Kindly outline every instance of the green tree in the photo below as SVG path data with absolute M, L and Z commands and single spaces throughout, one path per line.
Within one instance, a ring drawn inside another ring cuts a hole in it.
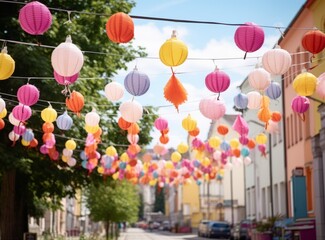
M 155 194 L 154 211 L 155 212 L 163 212 L 161 213 L 165 214 L 165 202 L 164 189 L 159 187 L 159 186 L 156 185 Z
M 71 23 L 66 23 L 68 19 L 67 11 L 52 11 L 53 21 L 51 28 L 42 36 L 35 37 L 24 32 L 18 24 L 18 13 L 22 5 L 10 3 L 0 3 L 0 37 L 4 39 L 41 44 L 35 46 L 7 43 L 9 53 L 14 59 L 17 65 L 13 76 L 22 76 L 26 79 L 12 78 L 0 82 L 0 95 L 6 102 L 7 109 L 10 114 L 13 107 L 18 104 L 16 96 L 17 89 L 26 83 L 28 77 L 36 77 L 53 76 L 53 70 L 50 63 L 52 48 L 41 47 L 44 45 L 55 46 L 64 41 L 67 35 L 71 35 L 73 42 L 83 50 L 106 53 L 98 54 L 84 53 L 85 62 L 79 76 L 93 78 L 86 80 L 80 79 L 69 88 L 79 91 L 84 95 L 86 104 L 82 113 L 88 113 L 94 106 L 101 116 L 102 143 L 124 145 L 128 144 L 126 137 L 126 131 L 119 130 L 117 120 L 118 104 L 109 103 L 102 93 L 105 86 L 119 69 L 126 69 L 126 63 L 138 56 L 146 55 L 141 47 L 135 48 L 130 44 L 117 44 L 109 41 L 104 30 L 108 17 L 85 14 L 71 13 Z M 31 149 L 21 146 L 20 142 L 13 143 L 8 138 L 8 134 L 13 128 L 6 120 L 6 127 L 0 131 L 0 162 L 1 190 L 0 194 L 1 208 L 0 223 L 1 239 L 23 239 L 23 233 L 28 231 L 28 215 L 41 215 L 39 206 L 49 206 L 54 203 L 48 201 L 52 199 L 59 199 L 67 195 L 74 196 L 76 190 L 86 185 L 91 181 L 95 181 L 101 178 L 94 170 L 90 175 L 82 167 L 79 160 L 75 168 L 68 168 L 66 164 L 60 160 L 54 161 L 39 153 L 38 149 Z M 42 142 L 42 126 L 43 122 L 40 117 L 40 111 L 48 106 L 48 100 L 60 115 L 65 109 L 65 96 L 60 92 L 65 88 L 52 79 L 39 79 L 31 78 L 30 83 L 36 86 L 40 91 L 40 101 L 32 106 L 33 114 L 27 123 L 27 127 L 32 128 L 40 146 Z M 69 1 L 59 0 L 46 0 L 41 2 L 49 7 L 69 9 L 77 11 L 102 13 L 108 16 L 113 13 L 122 11 L 128 13 L 134 5 L 134 2 L 123 0 L 73 0 Z M 74 128 L 64 133 L 55 128 L 57 150 L 61 153 L 65 142 L 69 138 L 84 139 L 88 135 L 84 129 L 84 117 L 77 118 L 74 114 Z M 150 131 L 155 114 L 145 114 L 140 124 L 141 131 L 139 144 L 146 145 L 151 141 Z M 74 157 L 78 158 L 80 152 L 84 147 L 84 142 L 78 142 L 78 147 L 74 152 Z M 108 145 L 100 144 L 98 151 L 102 153 Z M 125 147 L 117 148 L 119 152 L 125 151 Z M 155 109 L 148 107 L 148 111 L 152 113 Z M 108 80 L 101 79 L 104 75 Z
M 110 224 L 113 223 L 127 222 L 132 223 L 136 221 L 138 217 L 140 202 L 139 194 L 136 186 L 126 181 L 115 181 L 110 179 L 104 183 L 100 184 L 91 184 L 88 189 L 86 193 L 87 201 L 87 206 L 90 211 L 90 215 L 93 220 L 97 222 L 101 221 L 105 222 L 106 238 L 107 240 L 109 238 L 109 234 Z

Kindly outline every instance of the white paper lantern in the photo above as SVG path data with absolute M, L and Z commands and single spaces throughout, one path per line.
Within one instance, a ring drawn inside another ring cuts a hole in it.
M 270 73 L 274 75 L 282 75 L 288 71 L 291 65 L 292 61 L 292 59 L 290 53 L 285 50 L 280 48 L 277 44 L 276 48 L 269 50 L 263 54 L 262 59 L 263 68 Z
M 249 165 L 252 161 L 250 157 L 245 157 L 244 159 L 244 163 L 245 165 Z
M 270 133 L 277 133 L 279 130 L 278 122 L 276 122 L 270 119 L 268 122 L 267 126 L 266 131 Z
M 128 134 L 127 137 L 127 139 L 130 144 L 134 144 L 138 143 L 139 139 L 139 135 L 137 134 Z
M 110 82 L 112 83 L 108 83 L 105 87 L 105 94 L 108 100 L 111 101 L 117 101 L 121 99 L 123 97 L 124 93 L 124 87 L 120 84 L 116 82 Z
M 100 116 L 98 114 L 95 110 L 92 110 L 92 112 L 87 113 L 85 117 L 85 121 L 86 125 L 91 126 L 91 127 L 99 125 L 100 120 Z
M 0 112 L 1 112 L 5 109 L 6 105 L 5 101 L 0 97 Z
M 249 73 L 248 77 L 249 85 L 255 89 L 260 91 L 264 90 L 270 85 L 271 81 L 270 73 L 265 70 L 266 69 L 261 68 L 257 68 L 255 69 Z
M 16 132 L 12 131 L 11 131 L 8 136 L 11 141 L 15 141 L 19 140 L 20 136 L 20 135 L 14 133 Z
M 143 108 L 140 103 L 137 102 L 133 100 L 134 101 L 129 101 L 125 102 L 120 105 L 119 110 L 120 111 L 123 118 L 124 119 L 129 122 L 133 123 L 138 121 L 138 120 L 142 118 L 143 112 Z
M 71 158 L 68 159 L 67 164 L 71 167 L 75 166 L 77 161 L 76 160 L 76 159 L 71 157 Z
M 73 123 L 73 119 L 68 115 L 67 111 L 65 111 L 64 114 L 60 115 L 56 120 L 56 123 L 59 129 L 64 130 L 68 130 L 72 127 Z
M 62 152 L 63 155 L 67 157 L 71 157 L 73 153 L 73 150 L 72 150 L 65 148 L 64 148 Z
M 259 109 L 261 105 L 261 103 L 262 97 L 260 93 L 255 91 L 250 91 L 252 92 L 247 93 L 248 103 L 247 107 L 250 109 Z
M 12 112 L 11 112 L 8 117 L 9 119 L 9 121 L 12 125 L 17 126 L 23 123 L 20 122 L 22 121 L 20 121 L 14 117 Z
M 60 75 L 65 77 L 69 77 L 79 73 L 83 65 L 84 59 L 83 55 L 80 49 L 74 44 L 73 44 L 70 36 L 66 37 L 66 42 L 61 43 L 61 44 L 54 49 L 52 53 L 51 60 L 52 66 L 56 72 Z

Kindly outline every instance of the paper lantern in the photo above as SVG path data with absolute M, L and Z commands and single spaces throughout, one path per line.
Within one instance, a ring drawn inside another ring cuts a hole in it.
M 292 110 L 297 113 L 305 113 L 309 108 L 310 102 L 308 98 L 304 96 L 297 96 L 293 98 L 291 104 Z
M 199 135 L 200 131 L 201 130 L 197 127 L 193 130 L 188 132 L 190 136 L 191 136 L 195 137 Z
M 196 120 L 192 118 L 190 114 L 188 114 L 188 116 L 182 120 L 182 126 L 186 131 L 190 131 L 194 130 L 197 126 L 197 122 Z
M 78 77 L 79 77 L 79 73 L 77 73 L 72 76 L 62 76 L 55 71 L 54 72 L 54 77 L 57 82 L 61 85 L 70 85 L 77 81 Z
M 45 122 L 44 124 L 43 122 L 42 129 L 44 133 L 52 133 L 54 130 L 54 126 L 52 122 Z
M 199 105 L 199 109 L 203 116 L 204 116 L 209 119 L 213 120 L 217 120 L 224 116 L 226 111 L 226 107 L 224 102 L 221 101 L 216 98 L 203 98 L 202 100 L 201 98 Z
M 14 117 L 13 112 L 11 112 L 8 117 L 9 121 L 12 125 L 17 126 L 21 124 L 22 122 Z
M 225 124 L 220 124 L 217 128 L 217 132 L 222 135 L 225 136 L 227 134 L 229 130 L 228 126 L 224 125 Z
M 313 54 L 316 54 L 322 51 L 325 47 L 325 34 L 319 30 L 315 29 L 316 30 L 311 30 L 305 33 L 302 39 L 302 44 L 303 48 Z
M 267 124 L 267 126 L 266 131 L 270 133 L 278 133 L 279 131 L 279 127 L 277 122 L 272 121 L 272 119 L 270 119 Z
M 5 107 L 0 113 L 0 118 L 2 118 L 6 117 L 7 113 L 7 111 Z
M 257 143 L 260 144 L 265 144 L 267 141 L 267 136 L 263 133 L 258 134 L 255 138 Z
M 271 118 L 273 120 L 271 121 L 278 122 L 281 120 L 282 116 L 283 115 L 279 112 L 276 111 L 272 112 Z
M 47 6 L 37 1 L 34 1 L 27 4 L 22 8 L 20 9 L 19 16 L 19 21 L 20 25 L 24 31 L 32 35 L 41 35 L 47 31 L 50 27 L 52 23 L 52 16 L 50 11 Z
M 0 80 L 4 80 L 9 78 L 13 73 L 15 69 L 15 62 L 12 57 L 8 54 L 7 47 L 5 47 L 1 50 L 0 57 Z
M 22 145 L 27 147 L 28 145 L 29 147 L 30 142 L 27 141 L 23 139 L 22 138 L 21 143 Z
M 252 161 L 250 157 L 245 157 L 244 160 L 244 164 L 247 165 L 251 164 Z
M 139 71 L 138 70 L 136 67 L 134 70 L 127 74 L 127 75 L 124 80 L 124 85 L 126 90 L 132 95 L 136 96 L 140 96 L 146 93 L 148 90 L 150 86 L 150 82 L 149 78 L 146 74 Z
M 271 118 L 271 112 L 269 108 L 267 107 L 262 107 L 258 112 L 258 114 L 257 115 L 259 120 L 265 123 L 267 123 Z
M 34 139 L 34 134 L 32 130 L 33 129 L 26 129 L 26 130 L 22 136 L 22 137 L 25 141 L 30 142 Z
M 70 36 L 66 37 L 66 41 L 60 44 L 53 51 L 51 56 L 51 60 L 52 66 L 56 72 L 60 75 L 65 77 L 69 77 L 79 73 L 83 65 L 84 59 L 83 55 L 80 49 L 74 44 L 73 44 Z
M 250 150 L 246 147 L 242 147 L 241 151 L 241 155 L 244 157 L 245 157 L 249 156 L 250 152 Z
M 134 36 L 134 24 L 132 18 L 128 15 L 122 12 L 118 12 L 110 16 L 106 24 L 106 33 L 109 39 L 114 42 L 117 43 L 126 43 L 132 40 Z
M 74 140 L 70 139 L 71 140 L 67 140 L 65 144 L 65 148 L 67 148 L 69 150 L 75 150 L 77 145 L 76 146 L 76 142 Z
M 138 143 L 139 139 L 139 135 L 137 134 L 128 134 L 127 137 L 127 139 L 130 144 L 134 144 Z
M 311 73 L 308 72 L 304 72 L 295 77 L 295 78 L 293 82 L 293 87 L 296 93 L 301 96 L 309 96 L 313 94 L 314 94 L 315 90 L 316 90 L 317 78 Z
M 248 144 L 247 142 L 247 146 L 250 150 L 251 149 L 255 148 L 256 144 L 254 140 L 255 139 L 249 139 Z
M 238 94 L 234 97 L 234 102 L 235 106 L 239 109 L 246 109 L 248 104 L 248 99 L 246 94 L 240 93 Z
M 44 122 L 50 122 L 50 123 L 55 121 L 57 118 L 57 113 L 55 109 L 54 110 L 50 104 L 49 107 L 46 108 L 41 111 L 41 117 Z
M 280 97 L 282 93 L 281 87 L 279 83 L 272 81 L 270 85 L 269 85 L 265 91 L 266 95 L 270 98 L 274 100 Z
M 318 78 L 318 83 L 316 87 L 316 92 L 321 98 L 325 98 L 325 72 L 321 74 Z M 0 104 L 0 111 L 1 109 L 1 102 Z
M 68 115 L 67 111 L 66 111 L 56 119 L 56 123 L 59 129 L 64 130 L 68 130 L 72 127 L 73 123 L 73 122 L 72 118 Z
M 108 100 L 111 101 L 117 101 L 121 99 L 123 97 L 124 93 L 124 89 L 122 85 L 120 83 L 116 82 L 109 82 L 105 87 L 105 94 Z
M 205 79 L 205 84 L 207 88 L 211 91 L 215 93 L 218 93 L 226 91 L 230 85 L 230 78 L 225 72 L 221 71 L 217 68 L 216 67 L 215 71 L 208 74 Z
M 91 126 L 96 126 L 98 125 L 100 121 L 100 117 L 94 108 L 91 112 L 87 113 L 85 117 L 85 121 L 86 125 Z
M 123 118 L 127 121 L 131 123 L 132 123 L 136 122 L 142 118 L 143 110 L 143 106 L 142 108 L 141 104 L 134 100 L 132 101 L 128 101 L 124 102 L 120 105 L 119 110 L 120 111 Z
M 84 98 L 82 94 L 76 91 L 73 91 L 70 95 L 70 96 L 66 98 L 66 105 L 68 109 L 75 113 L 79 116 L 82 109 L 84 105 Z
M 126 120 L 123 119 L 123 117 L 120 117 L 118 120 L 118 126 L 123 130 L 128 130 L 128 129 L 131 125 L 131 123 L 126 121 Z
M 5 121 L 4 120 L 0 118 L 0 130 L 2 130 L 5 126 Z
M 269 50 L 263 54 L 262 59 L 263 68 L 271 74 L 276 75 L 282 75 L 288 71 L 291 66 L 292 60 L 291 56 L 289 52 L 285 50 L 280 48 L 281 47 L 277 45 L 274 49 Z
M 6 104 L 4 100 L 0 97 L 0 113 L 6 108 Z
M 38 140 L 35 138 L 30 142 L 29 147 L 33 148 L 38 146 Z
M 271 81 L 270 74 L 265 69 L 261 68 L 257 68 L 255 69 L 249 73 L 248 77 L 249 85 L 255 89 L 256 90 L 262 91 L 264 90 L 270 85 Z
M 22 124 L 17 126 L 16 127 L 15 125 L 13 129 L 14 133 L 20 136 L 22 136 L 26 131 L 26 127 Z
M 111 146 L 107 147 L 105 151 L 106 155 L 113 157 L 114 156 L 117 154 L 117 151 L 115 147 L 114 146 Z
M 171 160 L 174 162 L 179 162 L 180 161 L 182 157 L 180 153 L 176 151 L 174 151 L 171 155 Z
M 252 92 L 247 93 L 248 103 L 247 107 L 250 109 L 259 109 L 261 105 L 261 103 L 262 97 L 260 93 L 255 91 L 250 91 Z
M 248 137 L 243 135 L 239 137 L 239 142 L 243 145 L 247 145 L 249 141 Z
M 219 137 L 215 136 L 214 137 L 210 137 L 210 139 L 208 141 L 210 146 L 214 148 L 220 147 L 219 146 L 221 143 L 221 141 Z
M 88 134 L 89 133 L 94 134 L 100 129 L 99 125 L 90 126 L 86 124 L 84 128 Z
M 186 153 L 188 151 L 189 147 L 186 143 L 183 142 L 181 143 L 177 146 L 177 151 L 182 154 Z
M 167 144 L 169 142 L 169 138 L 168 135 L 162 135 L 162 137 L 161 135 L 159 139 L 160 143 L 165 144 Z
M 238 27 L 235 32 L 234 39 L 236 44 L 241 50 L 245 51 L 245 54 L 244 59 L 245 59 L 247 52 L 253 52 L 257 50 L 263 45 L 264 41 L 264 32 L 262 28 L 257 25 L 253 23 L 248 22 L 243 25 Z
M 127 129 L 129 134 L 138 134 L 140 132 L 140 128 L 138 124 L 135 122 L 136 123 L 131 123 L 130 127 Z
M 165 119 L 161 117 L 158 117 L 154 122 L 154 126 L 155 126 L 157 130 L 161 131 L 167 129 L 168 129 L 168 121 Z
M 27 120 L 31 117 L 32 113 L 32 111 L 30 107 L 25 105 L 20 104 L 16 106 L 12 109 L 13 117 L 17 119 L 18 120 L 23 122 Z
M 230 145 L 232 149 L 234 149 L 238 148 L 240 144 L 238 139 L 234 138 L 229 141 L 229 145 Z
M 34 105 L 39 99 L 39 91 L 35 86 L 30 84 L 27 84 L 20 87 L 17 92 L 17 97 L 20 103 L 21 103 L 28 106 Z
M 176 38 L 176 31 L 174 30 L 170 39 L 169 39 L 160 47 L 159 54 L 160 60 L 166 65 L 170 67 L 178 66 L 182 64 L 187 58 L 188 54 L 188 49 L 186 45 L 180 40 Z
M 223 141 L 220 146 L 221 149 L 226 152 L 230 150 L 231 148 L 230 144 L 226 141 Z
M 18 140 L 19 140 L 20 136 L 13 131 L 11 131 L 8 135 L 9 139 L 14 142 Z
M 170 101 L 174 105 L 178 112 L 178 106 L 183 103 L 187 100 L 187 92 L 183 85 L 182 84 L 176 77 L 173 73 L 171 77 L 165 86 L 164 89 L 164 96 L 166 100 Z

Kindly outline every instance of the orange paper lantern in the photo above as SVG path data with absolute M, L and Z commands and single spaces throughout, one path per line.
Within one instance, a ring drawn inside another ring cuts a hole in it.
M 280 112 L 274 111 L 271 116 L 272 121 L 277 122 L 279 122 L 281 120 L 282 116 L 282 114 Z
M 84 105 L 84 98 L 82 94 L 76 91 L 73 91 L 70 96 L 66 98 L 66 105 L 68 109 L 77 114 L 77 116 L 79 116 L 82 109 Z
M 106 31 L 108 38 L 112 41 L 116 43 L 126 43 L 132 40 L 134 36 L 134 24 L 132 18 L 128 15 L 122 12 L 118 12 L 118 13 L 113 14 L 108 20 L 106 24 Z
M 227 126 L 223 124 L 220 124 L 217 128 L 217 132 L 220 134 L 224 136 L 228 133 L 229 130 Z
M 127 129 L 129 134 L 135 135 L 139 133 L 140 131 L 139 125 L 136 123 L 132 123 L 130 127 Z
M 131 123 L 126 121 L 126 120 L 121 117 L 118 119 L 118 126 L 123 130 L 128 130 L 128 129 L 131 125 Z
M 200 130 L 197 126 L 194 130 L 190 131 L 189 130 L 189 135 L 195 137 L 199 135 L 200 131 Z
M 167 144 L 169 141 L 169 137 L 166 135 L 162 135 L 161 137 L 160 135 L 159 141 L 163 144 Z

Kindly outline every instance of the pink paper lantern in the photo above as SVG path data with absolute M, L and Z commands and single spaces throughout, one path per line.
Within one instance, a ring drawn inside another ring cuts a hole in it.
M 260 68 L 256 68 L 249 73 L 248 77 L 249 85 L 255 89 L 261 91 L 265 90 L 269 85 L 270 85 L 271 81 L 270 73 L 265 70 L 266 69 Z
M 20 8 L 19 17 L 19 23 L 23 30 L 32 35 L 41 35 L 49 29 L 52 23 L 52 16 L 50 11 L 47 6 L 37 1 L 34 1 L 27 4 L 21 9 Z
M 316 92 L 321 98 L 325 98 L 325 72 L 321 74 L 318 78 L 318 82 L 316 88 Z
M 226 107 L 224 103 L 216 98 L 202 98 L 199 104 L 199 109 L 203 116 L 204 116 L 209 119 L 213 120 L 217 120 L 224 116 L 224 115 L 226 111 Z
M 18 120 L 23 122 L 27 120 L 31 117 L 32 113 L 32 111 L 30 107 L 25 105 L 20 104 L 16 106 L 15 106 L 12 111 L 13 115 L 14 118 Z
M 40 95 L 39 91 L 35 86 L 30 84 L 27 84 L 20 87 L 17 92 L 17 97 L 20 103 L 21 103 L 28 106 L 34 105 L 39 99 L 39 95 Z
M 292 99 L 291 106 L 293 111 L 297 113 L 302 113 L 306 112 L 309 108 L 310 102 L 308 98 L 304 96 L 296 96 L 296 97 Z
M 54 77 L 57 82 L 61 85 L 68 85 L 72 84 L 77 81 L 78 77 L 79 77 L 79 73 L 77 73 L 74 75 L 68 77 L 62 76 L 55 71 L 54 72 Z
M 17 126 L 16 127 L 15 125 L 13 129 L 14 133 L 21 136 L 22 135 L 26 132 L 26 127 L 22 124 Z
M 165 119 L 161 117 L 160 117 L 156 119 L 154 123 L 154 124 L 157 129 L 157 130 L 161 131 L 167 129 L 168 127 L 168 121 Z
M 236 44 L 241 50 L 245 51 L 245 54 L 244 59 L 246 56 L 247 52 L 253 52 L 257 50 L 263 45 L 264 41 L 264 32 L 262 28 L 257 25 L 253 23 L 248 22 L 243 25 L 237 28 L 235 33 L 234 38 Z
M 221 71 L 217 68 L 216 68 L 214 72 L 209 73 L 206 77 L 205 80 L 206 87 L 211 91 L 217 93 L 223 92 L 227 90 L 230 84 L 230 78 L 225 72 Z
M 263 68 L 270 73 L 274 75 L 282 75 L 288 71 L 291 66 L 292 60 L 291 56 L 289 52 L 285 50 L 280 48 L 280 46 L 277 46 L 273 49 L 269 50 L 263 54 L 262 59 Z
M 124 102 L 120 105 L 119 110 L 120 111 L 123 118 L 124 119 L 129 122 L 132 123 L 136 122 L 142 118 L 143 112 L 143 108 L 141 104 L 134 100 L 132 101 L 128 101 Z

